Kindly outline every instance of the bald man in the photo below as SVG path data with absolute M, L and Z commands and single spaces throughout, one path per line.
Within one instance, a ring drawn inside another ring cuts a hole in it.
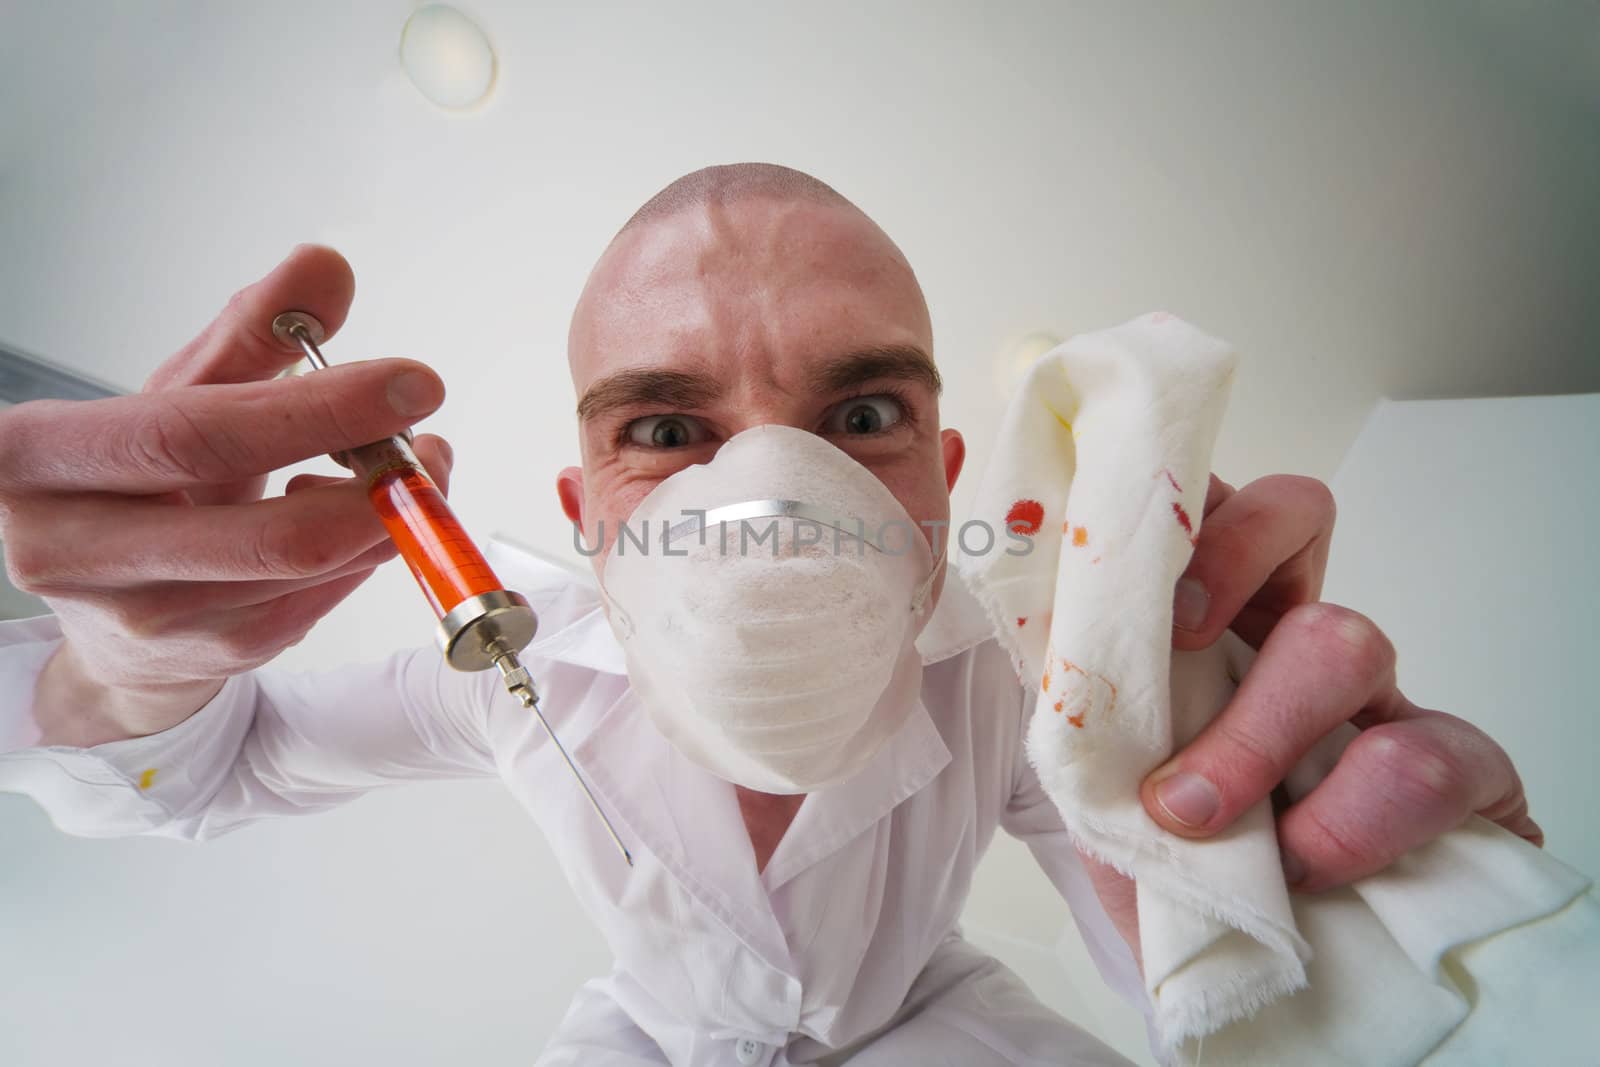
M 533 591 L 544 625 L 528 656 L 550 717 L 628 838 L 638 862 L 626 868 L 541 733 L 492 676 L 451 673 L 432 648 L 396 653 L 387 663 L 303 676 L 264 667 L 394 554 L 358 484 L 301 474 L 280 498 L 260 498 L 267 471 L 393 434 L 439 408 L 444 386 L 427 366 L 402 359 L 343 364 L 309 379 L 274 377 L 297 359 L 268 329 L 280 310 L 303 308 L 337 331 L 354 294 L 350 267 L 332 250 L 302 245 L 155 373 L 141 395 L 90 403 L 29 403 L 0 415 L 0 511 L 13 581 L 49 602 L 55 616 L 0 626 L 0 680 L 16 695 L 0 720 L 0 787 L 32 793 L 68 832 L 207 838 L 261 817 L 321 810 L 388 783 L 434 777 L 499 776 L 544 829 L 579 897 L 616 953 L 617 970 L 582 987 L 540 1065 L 1051 1064 L 1123 1062 L 1108 1047 L 1039 1004 L 1015 975 L 965 942 L 956 927 L 975 867 L 997 827 L 1024 839 L 1068 902 L 1105 977 L 1144 1010 L 1130 883 L 1078 856 L 1021 751 L 1028 698 L 951 573 L 937 583 L 918 708 L 857 774 L 806 795 L 769 795 L 716 777 L 673 747 L 641 704 L 597 600 L 580 585 Z M 868 217 L 823 182 L 783 167 L 750 164 L 701 170 L 667 186 L 628 222 L 596 264 L 573 317 L 568 350 L 580 421 L 581 465 L 562 470 L 556 487 L 563 512 L 603 549 L 652 488 L 750 427 L 780 425 L 818 435 L 875 476 L 922 528 L 943 519 L 966 452 L 959 432 L 941 426 L 929 310 L 906 257 Z M 1145 782 L 1149 813 L 1174 834 L 1212 835 L 1273 789 L 1309 746 L 1347 720 L 1366 728 L 1322 785 L 1278 816 L 1289 881 L 1312 892 L 1370 873 L 1478 812 L 1537 842 L 1517 775 L 1503 751 L 1465 721 L 1414 706 L 1396 689 L 1392 646 L 1363 615 L 1318 601 L 1334 515 L 1328 490 L 1307 478 L 1271 477 L 1236 490 L 1214 480 L 1195 557 L 1176 594 L 1176 647 L 1204 648 L 1230 626 L 1261 650 L 1245 683 L 1214 725 Z M 450 474 L 449 446 L 424 434 L 416 448 L 441 486 Z

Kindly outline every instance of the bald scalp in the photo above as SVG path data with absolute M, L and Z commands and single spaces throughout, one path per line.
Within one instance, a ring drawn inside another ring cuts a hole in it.
M 743 210 L 750 206 L 815 208 L 800 225 L 800 233 L 815 229 L 817 242 L 837 238 L 841 230 L 854 230 L 850 247 L 837 247 L 833 271 L 848 270 L 851 262 L 899 279 L 913 292 L 922 336 L 930 333 L 926 303 L 909 262 L 896 244 L 865 212 L 829 185 L 802 171 L 770 163 L 740 163 L 705 167 L 677 179 L 655 194 L 628 219 L 596 262 L 575 306 L 568 333 L 568 362 L 574 386 L 581 395 L 588 385 L 589 372 L 581 365 L 594 347 L 589 343 L 595 325 L 618 307 L 626 307 L 641 299 L 654 278 L 632 272 L 639 262 L 658 257 L 647 270 L 671 271 L 670 256 L 681 255 L 693 264 L 695 255 L 693 231 L 678 226 L 679 217 L 697 215 L 733 221 L 703 239 L 731 245 L 748 239 L 758 246 L 774 216 Z M 680 244 L 664 253 L 655 231 L 683 231 L 671 237 Z M 931 350 L 931 337 L 918 340 L 922 348 Z
M 848 209 L 865 215 L 858 207 L 830 186 L 809 174 L 776 164 L 750 162 L 706 167 L 676 179 L 647 201 L 621 228 L 618 237 L 641 225 L 670 216 L 689 208 L 732 203 L 751 197 L 759 197 L 781 201 L 800 201 Z

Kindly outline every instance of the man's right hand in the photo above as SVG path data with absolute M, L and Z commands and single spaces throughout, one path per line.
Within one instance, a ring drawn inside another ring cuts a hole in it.
M 314 624 L 396 552 L 356 479 L 299 475 L 280 497 L 261 499 L 267 473 L 305 459 L 358 446 L 398 432 L 437 409 L 444 397 L 443 383 L 426 365 L 400 358 L 344 363 L 306 377 L 276 377 L 302 357 L 275 339 L 269 324 L 284 309 L 314 314 L 332 334 L 343 323 L 353 296 L 354 277 L 345 259 L 329 248 L 302 245 L 262 280 L 238 293 L 210 326 L 156 370 L 139 395 L 87 402 L 35 401 L 0 413 L 0 533 L 12 582 L 50 604 L 67 639 L 40 676 L 33 705 L 45 744 L 89 745 L 157 732 L 181 722 L 207 702 L 227 678 L 263 664 L 302 638 Z M 450 447 L 438 437 L 420 436 L 415 450 L 443 489 L 450 467 Z

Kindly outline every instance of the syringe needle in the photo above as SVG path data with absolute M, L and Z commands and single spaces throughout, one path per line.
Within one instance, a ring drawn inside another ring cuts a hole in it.
M 530 677 L 513 652 L 497 658 L 496 663 L 504 676 L 508 690 L 526 707 L 534 713 L 548 737 L 560 754 L 628 865 L 633 866 L 631 854 L 624 843 L 577 766 L 542 713 Z
M 630 867 L 634 864 L 631 855 L 627 848 L 568 753 L 546 720 L 536 700 L 525 700 L 525 705 L 530 708 L 539 720 L 551 741 L 555 746 L 579 783 L 589 802 L 604 825 L 613 841 Z

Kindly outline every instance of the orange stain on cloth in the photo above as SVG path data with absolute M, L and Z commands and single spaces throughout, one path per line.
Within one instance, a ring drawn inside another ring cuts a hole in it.
M 144 790 L 149 789 L 153 783 L 157 772 L 157 768 L 150 768 L 143 771 L 139 780 L 139 789 Z
M 1047 652 L 1047 667 L 1045 673 L 1045 691 L 1047 691 L 1052 669 L 1057 666 L 1068 675 L 1075 673 L 1082 677 L 1083 684 L 1076 687 L 1068 685 L 1066 694 L 1054 702 L 1053 709 L 1056 713 L 1064 713 L 1069 699 L 1077 710 L 1071 714 L 1066 714 L 1066 721 L 1079 730 L 1086 728 L 1088 712 L 1100 704 L 1099 714 L 1103 717 L 1110 714 L 1115 708 L 1117 697 L 1117 686 L 1102 675 L 1087 671 L 1062 657 Z

